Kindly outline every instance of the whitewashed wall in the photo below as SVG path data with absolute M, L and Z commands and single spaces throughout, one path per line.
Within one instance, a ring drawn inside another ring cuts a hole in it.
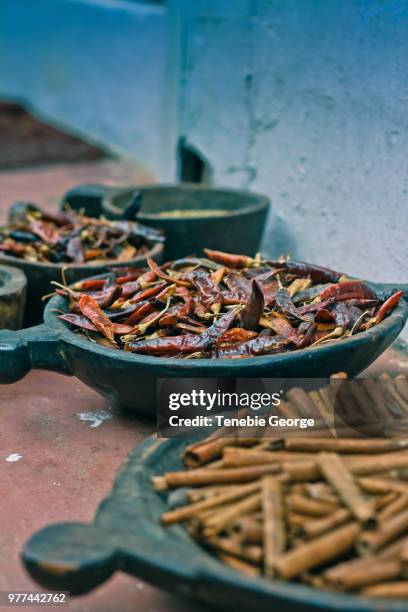
M 213 176 L 216 183 L 248 187 L 270 194 L 274 209 L 264 246 L 271 253 L 289 252 L 302 258 L 343 269 L 352 274 L 372 279 L 408 282 L 408 4 L 401 0 L 284 0 L 235 2 L 215 1 L 185 3 L 183 108 L 181 130 L 194 145 L 200 149 L 213 167 Z

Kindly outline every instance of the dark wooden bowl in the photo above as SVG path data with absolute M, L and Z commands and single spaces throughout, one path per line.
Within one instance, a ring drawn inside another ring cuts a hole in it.
M 0 253 L 0 263 L 20 269 L 25 275 L 27 279 L 27 300 L 24 321 L 25 326 L 35 325 L 41 323 L 43 319 L 44 303 L 41 298 L 53 291 L 51 281 L 62 282 L 62 267 L 66 269 L 66 277 L 69 284 L 74 283 L 84 278 L 105 273 L 109 266 L 121 267 L 126 266 L 142 267 L 147 266 L 147 255 L 141 255 L 125 262 L 109 261 L 105 263 L 96 265 L 91 263 L 79 264 L 64 264 L 32 262 Z M 155 242 L 149 242 L 150 249 L 148 254 L 160 264 L 163 254 L 163 243 Z
M 270 612 L 335 612 L 407 612 L 407 600 L 378 600 L 324 591 L 298 584 L 247 576 L 224 565 L 198 545 L 179 524 L 165 529 L 160 523 L 160 516 L 167 507 L 165 499 L 153 490 L 150 482 L 151 476 L 181 468 L 180 454 L 187 441 L 177 440 L 160 440 L 149 438 L 133 451 L 119 475 L 111 493 L 100 505 L 93 523 L 63 523 L 49 526 L 35 534 L 27 543 L 22 554 L 24 564 L 31 576 L 45 589 L 66 590 L 77 595 L 87 593 L 108 579 L 115 571 L 120 570 L 167 590 L 198 599 L 219 610 Z
M 366 331 L 351 337 L 323 345 L 285 353 L 236 360 L 223 358 L 194 360 L 171 359 L 140 355 L 100 346 L 73 332 L 66 323 L 58 319 L 58 311 L 68 311 L 67 299 L 55 295 L 47 305 L 44 316 L 45 324 L 18 332 L 0 332 L 0 382 L 7 383 L 20 379 L 32 368 L 47 369 L 77 376 L 82 381 L 113 402 L 151 418 L 156 418 L 156 383 L 159 378 L 325 378 L 338 371 L 345 371 L 352 377 L 367 367 L 391 344 L 401 331 L 408 317 L 408 303 L 405 299 L 379 324 Z M 369 283 L 375 290 L 379 291 L 396 286 Z
M 142 206 L 137 218 L 142 223 L 164 231 L 166 238 L 164 260 L 176 259 L 193 253 L 201 255 L 203 248 L 242 253 L 253 256 L 259 248 L 270 204 L 269 200 L 266 196 L 243 190 L 210 188 L 198 185 L 185 183 L 176 185 L 155 185 L 136 187 L 118 188 L 99 185 L 80 185 L 64 195 L 63 203 L 67 202 L 74 208 L 84 208 L 87 214 L 96 216 L 102 214 L 111 219 L 121 219 L 124 210 L 136 192 L 142 193 Z M 190 211 L 204 212 L 193 217 L 175 217 L 164 214 L 174 209 Z M 214 216 L 207 216 L 203 213 L 210 210 L 224 210 L 225 214 Z
M 16 268 L 9 266 L 0 265 L 0 329 L 7 329 L 16 330 L 20 329 L 22 325 L 26 301 L 26 291 L 27 281 L 23 272 Z

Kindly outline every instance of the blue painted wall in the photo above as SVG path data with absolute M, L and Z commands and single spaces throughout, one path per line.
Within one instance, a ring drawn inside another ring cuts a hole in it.
M 170 23 L 164 8 L 158 5 L 121 0 L 1 0 L 0 5 L 0 98 L 20 99 L 29 104 L 36 113 L 110 148 L 114 151 L 134 158 L 150 167 L 159 175 L 169 178 L 174 175 L 174 113 L 177 80 L 174 75 L 168 47 Z

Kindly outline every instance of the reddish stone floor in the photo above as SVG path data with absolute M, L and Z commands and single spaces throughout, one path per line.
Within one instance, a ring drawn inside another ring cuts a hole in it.
M 0 590 L 41 590 L 26 573 L 19 559 L 20 550 L 32 533 L 50 523 L 64 521 L 91 521 L 100 501 L 109 491 L 116 473 L 128 454 L 139 442 L 153 431 L 153 424 L 132 416 L 110 411 L 109 403 L 76 379 L 46 372 L 31 372 L 23 381 L 0 389 Z M 178 612 L 200 610 L 198 606 L 162 592 L 144 583 L 118 573 L 107 583 L 89 595 L 71 600 L 70 609 L 83 612 L 119 610 L 123 612 L 138 610 L 145 612 Z M 113 417 L 94 428 L 95 421 L 87 420 L 99 415 L 103 410 Z M 12 455 L 22 457 L 16 461 L 10 461 Z

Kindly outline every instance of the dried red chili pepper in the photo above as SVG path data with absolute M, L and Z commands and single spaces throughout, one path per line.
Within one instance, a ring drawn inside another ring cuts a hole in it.
M 223 265 L 227 267 L 234 268 L 245 268 L 251 265 L 254 261 L 254 259 L 248 256 L 242 255 L 237 255 L 208 249 L 204 249 L 205 253 L 210 260 Z
M 276 261 L 268 260 L 267 262 L 271 267 L 279 269 L 279 272 L 282 271 L 293 274 L 297 276 L 308 276 L 315 282 L 319 283 L 330 282 L 334 283 L 338 282 L 342 275 L 342 274 L 328 268 L 296 261 Z
M 114 331 L 113 324 L 102 310 L 95 299 L 88 295 L 81 295 L 78 302 L 79 307 L 84 316 L 86 316 L 104 336 L 113 342 L 114 340 Z
M 235 327 L 230 329 L 225 332 L 217 339 L 215 343 L 217 347 L 221 347 L 223 345 L 227 345 L 244 342 L 251 340 L 258 336 L 256 332 L 241 328 Z
M 264 295 L 261 288 L 255 278 L 252 282 L 252 289 L 248 300 L 243 310 L 240 314 L 240 317 L 243 327 L 249 330 L 254 330 L 258 327 L 259 321 L 263 313 L 265 304 Z
M 403 297 L 404 293 L 403 291 L 398 291 L 390 296 L 381 306 L 378 310 L 375 316 L 377 324 L 380 323 L 388 312 L 397 306 L 401 298 Z
M 331 285 L 323 290 L 320 295 L 322 301 L 333 298 L 337 301 L 342 301 L 352 299 L 378 299 L 375 293 L 371 288 L 359 281 L 348 281 Z
M 222 295 L 218 286 L 213 281 L 210 275 L 202 271 L 191 273 L 190 277 L 193 284 L 199 292 L 200 300 L 206 309 L 214 314 L 218 314 L 220 312 L 222 303 Z
M 157 295 L 166 286 L 166 282 L 162 282 L 150 287 L 139 292 L 133 297 L 130 299 L 130 303 L 134 304 L 140 302 Z
M 125 345 L 125 349 L 132 352 L 158 356 L 167 355 L 178 353 L 184 354 L 202 350 L 204 344 L 201 336 L 190 334 L 171 337 L 158 338 L 151 340 L 142 340 L 135 342 L 130 342 Z
M 147 261 L 150 269 L 157 277 L 174 284 L 185 287 L 189 287 L 190 283 L 175 276 L 171 276 L 165 273 L 151 257 L 147 255 Z
M 281 352 L 289 343 L 288 339 L 277 336 L 259 336 L 256 338 L 242 343 L 236 346 L 218 349 L 217 353 L 218 357 L 231 358 L 258 356 Z
M 286 288 L 282 287 L 278 291 L 276 295 L 276 306 L 277 310 L 281 312 L 290 320 L 303 321 L 303 317 L 295 306 Z
M 153 312 L 154 308 L 153 304 L 146 300 L 141 302 L 138 302 L 129 316 L 126 321 L 128 325 L 133 325 L 139 322 L 147 315 Z

